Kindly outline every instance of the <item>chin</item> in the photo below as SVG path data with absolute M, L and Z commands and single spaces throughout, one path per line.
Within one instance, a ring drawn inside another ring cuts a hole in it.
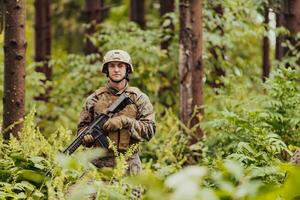
M 111 79 L 114 81 L 121 81 L 123 79 L 120 78 L 118 79 Z

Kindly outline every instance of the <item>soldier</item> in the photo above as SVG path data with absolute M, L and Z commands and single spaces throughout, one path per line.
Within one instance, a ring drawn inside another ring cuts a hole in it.
M 104 124 L 103 128 L 112 142 L 116 145 L 118 152 L 124 152 L 132 145 L 144 140 L 150 140 L 155 133 L 155 117 L 152 105 L 147 95 L 141 92 L 138 88 L 129 86 L 128 83 L 129 79 L 128 75 L 133 72 L 133 67 L 131 61 L 130 55 L 126 52 L 122 50 L 109 50 L 104 57 L 102 67 L 102 72 L 105 73 L 108 78 L 107 85 L 98 89 L 87 98 L 83 109 L 80 116 L 80 121 L 78 125 L 78 132 L 87 126 L 92 122 L 96 115 L 102 113 L 124 92 L 129 96 L 134 103 L 126 106 L 123 110 L 113 116 Z M 100 168 L 105 167 L 115 167 L 115 157 L 110 149 L 104 158 L 100 158 L 93 161 L 94 165 Z M 128 173 L 132 175 L 138 174 L 141 170 L 141 162 L 137 151 L 128 161 Z M 93 137 L 89 134 L 84 137 L 83 141 L 84 145 L 88 147 L 95 146 Z

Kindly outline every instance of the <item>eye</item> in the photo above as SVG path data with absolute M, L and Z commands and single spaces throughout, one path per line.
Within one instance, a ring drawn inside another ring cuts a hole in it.
M 120 68 L 122 68 L 126 65 L 124 63 L 120 63 L 118 66 Z

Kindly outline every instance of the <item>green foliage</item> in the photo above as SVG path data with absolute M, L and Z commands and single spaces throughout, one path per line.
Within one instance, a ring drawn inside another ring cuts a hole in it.
M 224 100 L 223 108 L 218 113 L 214 113 L 214 119 L 209 121 L 205 122 L 204 127 L 208 133 L 205 143 L 207 147 L 206 155 L 213 161 L 215 157 L 226 158 L 230 158 L 238 161 L 251 168 L 256 169 L 257 173 L 253 176 L 268 182 L 278 182 L 284 177 L 273 165 L 289 158 L 288 154 L 291 154 L 286 144 L 299 145 L 299 113 L 299 88 L 297 81 L 299 78 L 299 71 L 291 68 L 280 68 L 275 71 L 270 79 L 263 85 L 266 90 L 266 95 L 262 96 L 247 96 L 247 98 L 234 103 L 227 95 L 219 97 L 222 102 Z M 241 92 L 241 87 L 236 90 Z
M 159 38 L 157 37 L 158 31 L 145 30 L 145 31 L 138 28 L 138 26 L 133 23 L 127 23 L 125 24 L 120 24 L 117 26 L 104 25 L 102 28 L 100 26 L 100 34 L 95 35 L 93 39 L 93 43 L 98 46 L 100 52 L 106 52 L 110 49 L 123 49 L 131 53 L 133 60 L 133 64 L 135 71 L 131 78 L 132 82 L 140 86 L 145 89 L 149 89 L 149 92 L 156 92 L 158 89 L 158 85 L 147 85 L 150 81 L 155 82 L 155 76 L 154 76 L 161 67 L 161 62 L 166 56 L 164 52 L 159 49 Z
M 299 179 L 299 168 L 287 165 L 281 168 L 286 171 L 287 169 L 288 177 L 282 186 L 267 185 L 260 181 L 252 178 L 252 170 L 246 169 L 236 161 L 229 160 L 225 160 L 218 163 L 217 167 L 213 169 L 205 166 L 190 166 L 183 169 L 176 173 L 169 176 L 164 180 L 152 172 L 150 171 L 145 172 L 139 176 L 130 179 L 130 183 L 141 185 L 146 188 L 144 196 L 144 199 L 155 199 L 159 198 L 164 199 L 188 199 L 211 200 L 234 199 L 240 200 L 245 199 L 276 199 L 282 197 L 285 199 L 292 199 L 300 194 L 299 193 L 297 186 Z
M 80 0 L 55 0 L 51 2 L 51 15 L 52 27 L 51 27 L 53 35 L 54 40 L 52 40 L 52 46 L 55 49 L 59 48 L 69 52 L 76 53 L 81 52 L 83 49 L 84 27 L 81 23 L 83 22 L 83 13 L 84 1 Z
M 208 135 L 204 143 L 199 145 L 204 145 L 201 163 L 207 166 L 189 168 L 181 170 L 187 159 L 192 147 L 187 148 L 187 138 L 180 129 L 182 128 L 180 122 L 171 110 L 166 110 L 164 115 L 158 119 L 157 135 L 150 142 L 143 145 L 142 152 L 142 157 L 145 164 L 145 170 L 140 176 L 128 179 L 124 177 L 125 161 L 128 155 L 122 155 L 118 158 L 116 170 L 104 169 L 98 170 L 88 162 L 103 153 L 99 152 L 79 152 L 71 157 L 56 154 L 70 141 L 71 132 L 61 128 L 46 140 L 35 126 L 34 111 L 29 114 L 25 121 L 25 126 L 20 142 L 13 139 L 7 144 L 1 141 L 1 169 L 1 197 L 48 199 L 64 199 L 69 196 L 73 199 L 80 198 L 87 195 L 96 194 L 98 199 L 132 199 L 132 193 L 137 185 L 145 188 L 144 199 L 157 199 L 157 197 L 179 199 L 184 196 L 194 199 L 260 199 L 262 194 L 275 198 L 274 194 L 268 191 L 275 191 L 277 195 L 296 195 L 298 190 L 294 189 L 294 177 L 298 177 L 297 172 L 286 180 L 282 186 L 278 185 L 283 181 L 284 172 L 277 167 L 283 152 L 288 150 L 285 144 L 281 139 L 277 127 L 264 119 L 273 119 L 265 116 L 274 115 L 283 110 L 278 106 L 285 106 L 287 111 L 286 118 L 292 118 L 294 113 L 297 113 L 297 106 L 289 110 L 290 107 L 295 105 L 297 90 L 293 89 L 297 71 L 283 68 L 278 70 L 266 84 L 269 93 L 263 97 L 232 101 L 228 100 L 224 103 L 225 98 L 233 98 L 239 88 L 234 88 L 229 85 L 218 97 L 218 101 L 222 103 L 229 108 L 223 111 L 221 116 L 216 113 L 206 115 L 215 117 L 214 121 L 205 122 L 205 128 Z M 74 71 L 73 82 L 75 91 L 78 87 L 93 88 L 92 84 L 81 86 L 76 78 L 79 74 Z M 81 57 L 71 56 L 68 63 L 77 62 L 88 62 Z M 230 158 L 239 162 L 221 160 L 216 158 Z M 276 186 L 267 186 L 265 182 L 277 184 Z M 97 71 L 97 65 L 91 64 L 90 68 L 95 67 L 95 74 Z M 60 95 L 67 97 L 62 88 Z M 291 122 L 287 129 L 293 129 Z M 79 193 L 76 187 L 83 188 Z M 274 101 L 279 101 L 282 103 L 269 103 Z M 45 175 L 50 172 L 51 178 Z M 66 69 L 61 68 L 63 74 Z M 253 110 L 248 110 L 250 105 Z M 65 66 L 62 62 L 59 66 Z M 226 96 L 231 93 L 233 96 Z
M 142 152 L 143 152 L 142 156 L 143 160 L 147 161 L 151 163 L 153 169 L 163 176 L 165 176 L 175 172 L 180 169 L 187 160 L 186 156 L 185 154 L 189 151 L 187 147 L 188 138 L 180 129 L 180 123 L 178 118 L 174 115 L 172 111 L 167 110 L 165 114 L 160 119 L 157 123 L 158 124 L 157 128 L 156 135 L 150 142 L 143 144 Z
M 133 59 L 134 73 L 131 75 L 130 80 L 131 85 L 138 86 L 143 91 L 150 95 L 150 99 L 163 105 L 168 106 L 174 106 L 176 103 L 176 98 L 178 94 L 178 91 L 175 86 L 178 85 L 177 72 L 174 68 L 178 63 L 177 59 L 171 59 L 167 56 L 167 52 L 160 49 L 160 39 L 163 31 L 159 29 L 142 30 L 135 23 L 123 23 L 113 26 L 108 23 L 100 26 L 100 34 L 96 34 L 91 39 L 95 46 L 99 47 L 99 52 L 105 52 L 111 49 L 123 49 L 129 52 Z M 170 54 L 175 57 L 177 52 L 176 48 L 172 46 Z M 159 113 L 164 109 L 160 108 Z
M 271 127 L 271 131 L 281 136 L 286 143 L 295 145 L 300 146 L 300 132 L 299 126 L 300 120 L 300 116 L 299 114 L 300 108 L 299 104 L 300 98 L 299 94 L 300 90 L 298 83 L 300 76 L 299 71 L 295 69 L 287 68 L 282 67 L 280 70 L 276 70 L 271 79 L 270 78 L 265 88 L 269 91 L 270 97 L 268 100 L 268 105 L 266 106 L 267 112 L 264 121 Z
M 130 85 L 139 87 L 144 92 L 148 94 L 153 102 L 157 102 L 155 106 L 158 113 L 163 112 L 165 106 L 170 106 L 175 107 L 177 104 L 178 91 L 176 85 L 178 85 L 177 72 L 173 70 L 173 66 L 177 65 L 177 61 L 168 58 L 167 52 L 159 48 L 161 38 L 156 36 L 161 33 L 160 29 L 146 30 L 141 30 L 135 23 L 121 24 L 118 27 L 110 25 L 108 21 L 100 27 L 100 33 L 95 34 L 91 39 L 95 45 L 99 47 L 99 52 L 105 52 L 113 48 L 121 48 L 130 52 L 133 59 L 134 72 L 130 77 Z M 87 56 L 77 55 L 68 55 L 61 51 L 55 54 L 49 65 L 53 68 L 53 80 L 47 84 L 52 88 L 50 95 L 51 95 L 49 102 L 37 102 L 37 110 L 40 117 L 39 122 L 39 126 L 47 135 L 55 131 L 57 127 L 62 126 L 73 129 L 75 128 L 85 98 L 99 87 L 106 85 L 106 79 L 105 75 L 101 73 L 101 57 L 98 53 Z M 177 50 L 170 50 L 169 55 L 175 56 Z M 74 98 L 75 95 L 82 98 Z M 158 73 L 163 76 L 157 76 Z
M 218 83 L 222 82 L 218 73 L 218 68 L 225 72 L 226 75 L 233 75 L 242 76 L 246 79 L 250 80 L 254 77 L 260 77 L 261 71 L 261 41 L 264 34 L 264 26 L 262 23 L 261 16 L 257 9 L 261 4 L 255 1 L 236 0 L 238 1 L 204 1 L 204 8 L 203 12 L 204 16 L 204 55 L 206 82 L 210 83 L 214 81 Z
M 1 168 L 0 166 L 1 178 L 0 197 L 4 199 L 9 198 L 20 198 L 18 199 L 36 198 L 40 199 L 45 198 L 46 193 L 46 189 L 44 185 L 49 178 L 46 177 L 45 174 L 50 168 L 50 161 L 43 157 L 44 149 L 51 148 L 49 143 L 47 147 L 43 146 L 47 144 L 43 138 L 38 132 L 32 125 L 33 113 L 31 113 L 24 122 L 25 126 L 23 133 L 28 133 L 26 135 L 26 140 L 17 141 L 17 140 L 13 138 L 8 142 L 1 139 L 0 144 L 1 153 L 0 158 Z M 42 146 L 36 146 L 37 142 Z
M 283 165 L 281 169 L 286 170 L 286 177 L 287 177 L 285 181 L 281 187 L 271 186 L 268 187 L 263 190 L 265 191 L 256 198 L 258 200 L 270 200 L 277 199 L 279 198 L 288 200 L 289 199 L 297 199 L 300 197 L 300 193 L 298 189 L 297 190 L 297 186 L 299 183 L 299 178 L 300 172 L 299 167 L 295 166 L 287 165 Z
M 61 126 L 75 129 L 85 98 L 88 96 L 98 88 L 106 84 L 105 76 L 101 74 L 100 70 L 99 55 L 97 54 L 93 54 L 88 56 L 74 55 L 68 55 L 52 60 L 50 63 L 54 70 L 53 79 L 51 83 L 52 88 L 50 102 L 43 102 L 37 105 L 38 114 L 40 117 L 39 125 L 43 130 L 45 129 L 47 134 L 54 132 L 57 128 Z M 74 98 L 75 96 L 81 98 Z
M 300 56 L 298 49 L 299 41 L 294 47 L 289 41 L 284 44 L 289 50 L 281 62 L 272 62 L 275 69 L 270 79 L 262 85 L 260 78 L 261 70 L 261 38 L 267 34 L 262 19 L 263 4 L 272 4 L 272 9 L 277 9 L 278 1 L 254 0 L 220 1 L 204 1 L 204 37 L 205 93 L 205 114 L 200 124 L 206 133 L 204 140 L 191 146 L 188 143 L 189 135 L 195 130 L 186 128 L 177 117 L 179 93 L 178 62 L 178 30 L 179 24 L 177 10 L 160 18 L 158 12 L 159 4 L 153 1 L 146 2 L 151 9 L 147 13 L 147 30 L 142 30 L 135 24 L 128 21 L 129 0 L 119 6 L 113 5 L 106 20 L 99 26 L 97 32 L 90 38 L 101 53 L 87 56 L 68 53 L 81 51 L 82 47 L 84 26 L 80 25 L 82 1 L 53 1 L 52 5 L 53 13 L 54 47 L 50 64 L 53 70 L 52 81 L 46 83 L 52 88 L 49 102 L 37 102 L 33 98 L 45 90 L 40 81 L 44 77 L 33 70 L 37 64 L 32 64 L 33 50 L 31 46 L 33 37 L 33 0 L 29 0 L 28 12 L 27 35 L 29 46 L 27 55 L 26 98 L 26 109 L 32 111 L 27 115 L 20 142 L 13 138 L 9 141 L 0 140 L 0 199 L 82 199 L 88 195 L 95 195 L 97 199 L 135 199 L 134 192 L 139 191 L 143 192 L 143 199 L 203 199 L 207 200 L 230 199 L 292 199 L 299 194 L 297 187 L 300 179 L 299 168 L 281 164 L 289 159 L 290 149 L 287 145 L 299 146 L 299 73 L 297 62 Z M 89 162 L 95 158 L 104 155 L 102 150 L 82 151 L 82 147 L 71 157 L 59 153 L 67 145 L 75 131 L 80 111 L 86 97 L 99 87 L 106 84 L 106 77 L 101 72 L 101 58 L 106 51 L 114 48 L 120 48 L 128 51 L 133 58 L 134 72 L 130 77 L 130 85 L 137 86 L 148 95 L 154 104 L 157 118 L 157 133 L 150 142 L 142 143 L 140 151 L 144 170 L 138 177 L 126 177 L 127 165 L 126 161 L 135 150 L 136 146 L 117 157 L 117 166 L 113 169 L 98 169 Z M 160 42 L 170 39 L 170 47 L 166 50 L 160 50 Z M 290 34 L 281 28 L 273 30 L 277 34 Z M 213 81 L 220 84 L 221 88 L 210 88 Z M 218 68 L 225 71 L 224 77 L 217 74 Z M 193 160 L 195 166 L 184 167 Z M 292 36 L 297 42 L 300 36 Z M 3 89 L 0 89 L 0 97 L 3 97 Z M 221 6 L 221 13 L 215 8 Z M 0 84 L 3 85 L 3 79 L 1 75 Z M 175 26 L 173 31 L 169 25 Z M 36 111 L 32 108 L 35 103 Z M 3 66 L 0 73 L 3 74 Z

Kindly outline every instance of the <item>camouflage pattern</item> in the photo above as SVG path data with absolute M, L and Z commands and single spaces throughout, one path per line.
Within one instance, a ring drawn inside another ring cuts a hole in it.
M 300 148 L 298 148 L 294 153 L 290 160 L 290 163 L 292 163 L 298 166 L 300 166 Z
M 129 72 L 127 73 L 131 73 L 133 72 L 133 68 L 131 58 L 129 54 L 125 51 L 117 49 L 113 50 L 108 51 L 105 55 L 104 55 L 102 67 L 102 71 L 103 73 L 107 73 L 107 65 L 109 62 L 116 61 L 124 62 L 124 63 L 128 64 L 129 68 Z
M 132 175 L 137 175 L 140 171 L 141 173 L 142 168 L 141 161 L 138 154 L 136 152 L 128 161 L 128 165 L 129 167 L 127 171 L 127 174 Z
M 129 96 L 134 103 L 126 106 L 123 110 L 113 116 L 114 117 L 122 116 L 121 118 L 123 126 L 122 130 L 112 131 L 107 133 L 110 140 L 114 142 L 119 152 L 124 152 L 132 145 L 144 140 L 150 140 L 155 133 L 155 117 L 152 105 L 148 97 L 137 88 L 126 86 L 122 91 L 118 91 L 108 86 L 102 87 L 97 90 L 87 98 L 80 116 L 80 121 L 78 125 L 78 132 L 91 123 L 96 115 L 102 113 L 124 92 Z M 112 156 L 112 153 L 109 149 L 108 155 L 104 158 L 100 158 L 94 161 L 93 162 L 96 167 L 111 167 L 115 166 L 114 156 Z M 129 174 L 137 174 L 141 169 L 141 162 L 137 153 L 135 153 L 128 162 L 130 171 Z

